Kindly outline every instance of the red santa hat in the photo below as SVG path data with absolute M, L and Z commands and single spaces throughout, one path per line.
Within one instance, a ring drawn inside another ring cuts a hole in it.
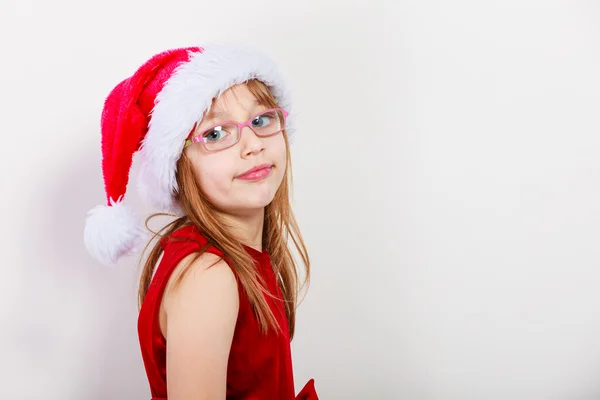
M 142 197 L 158 210 L 179 214 L 179 208 L 174 196 L 178 189 L 176 179 L 176 164 L 182 153 L 185 140 L 196 122 L 200 121 L 214 99 L 232 86 L 255 78 L 267 85 L 280 106 L 290 111 L 290 94 L 281 74 L 271 59 L 256 50 L 245 46 L 228 44 L 174 49 L 165 51 L 155 55 L 147 61 L 130 77 L 119 83 L 110 93 L 105 102 L 101 120 L 102 167 L 107 204 L 93 208 L 88 214 L 84 234 L 84 242 L 90 254 L 103 264 L 114 264 L 122 255 L 136 253 L 147 237 L 143 222 L 124 201 L 133 157 L 138 152 L 140 164 L 137 186 Z M 293 135 L 293 113 L 286 122 L 288 135 Z

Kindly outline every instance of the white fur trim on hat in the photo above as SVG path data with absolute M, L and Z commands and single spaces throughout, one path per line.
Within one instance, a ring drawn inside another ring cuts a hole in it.
M 141 244 L 146 235 L 142 227 L 143 225 L 130 209 L 120 199 L 116 202 L 111 199 L 111 206 L 101 205 L 89 211 L 84 232 L 84 242 L 87 249 L 94 258 L 104 264 L 111 265 L 115 263 L 121 256 L 138 252 Z
M 153 206 L 165 211 L 177 212 L 178 207 L 173 196 L 178 190 L 176 179 L 176 164 L 182 153 L 185 140 L 196 122 L 200 121 L 211 105 L 212 100 L 234 85 L 253 79 L 258 79 L 268 86 L 280 106 L 289 112 L 287 132 L 290 137 L 293 133 L 293 116 L 291 112 L 291 97 L 283 78 L 273 61 L 263 54 L 254 49 L 238 45 L 213 45 L 203 47 L 202 52 L 190 52 L 190 60 L 180 65 L 173 73 L 157 96 L 147 132 L 143 141 L 139 152 L 140 168 L 138 187 L 141 193 Z

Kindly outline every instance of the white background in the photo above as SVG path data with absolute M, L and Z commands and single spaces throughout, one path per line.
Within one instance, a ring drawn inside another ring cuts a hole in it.
M 600 3 L 592 0 L 415 1 L 282 0 L 150 1 L 1 0 L 0 9 L 0 131 L 1 223 L 0 304 L 0 397 L 7 399 L 149 399 L 149 393 L 137 342 L 136 323 L 137 260 L 127 258 L 116 268 L 101 267 L 91 260 L 83 247 L 82 234 L 86 212 L 104 200 L 100 166 L 99 119 L 103 101 L 109 90 L 153 54 L 166 48 L 236 40 L 261 47 L 279 62 L 294 88 L 300 128 L 293 146 L 296 211 L 313 259 L 313 283 L 299 313 L 297 337 L 293 344 L 297 389 L 314 376 L 321 399 L 496 400 L 600 399 Z

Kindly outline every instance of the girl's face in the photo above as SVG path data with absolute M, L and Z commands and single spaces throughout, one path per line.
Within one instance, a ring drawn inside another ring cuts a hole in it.
M 244 215 L 262 209 L 271 202 L 284 177 L 286 165 L 286 143 L 282 133 L 267 137 L 259 137 L 246 125 L 240 132 L 240 139 L 234 146 L 218 151 L 207 151 L 202 143 L 195 143 L 185 148 L 186 155 L 191 161 L 197 181 L 203 193 L 211 203 L 221 211 L 235 215 Z M 210 112 L 205 116 L 193 134 L 198 135 L 206 129 L 224 122 L 244 123 L 257 114 L 270 108 L 260 104 L 244 83 L 232 87 L 215 100 Z M 266 167 L 252 174 L 246 174 L 249 170 L 262 166 Z

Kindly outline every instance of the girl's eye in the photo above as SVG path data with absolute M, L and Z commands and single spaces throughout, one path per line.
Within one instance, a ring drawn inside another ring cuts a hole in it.
M 227 136 L 229 133 L 221 127 L 216 127 L 212 129 L 207 131 L 202 135 L 206 142 L 215 142 L 220 140 Z
M 271 123 L 272 119 L 272 113 L 266 113 L 255 117 L 252 121 L 252 126 L 256 128 L 262 128 L 267 126 Z

